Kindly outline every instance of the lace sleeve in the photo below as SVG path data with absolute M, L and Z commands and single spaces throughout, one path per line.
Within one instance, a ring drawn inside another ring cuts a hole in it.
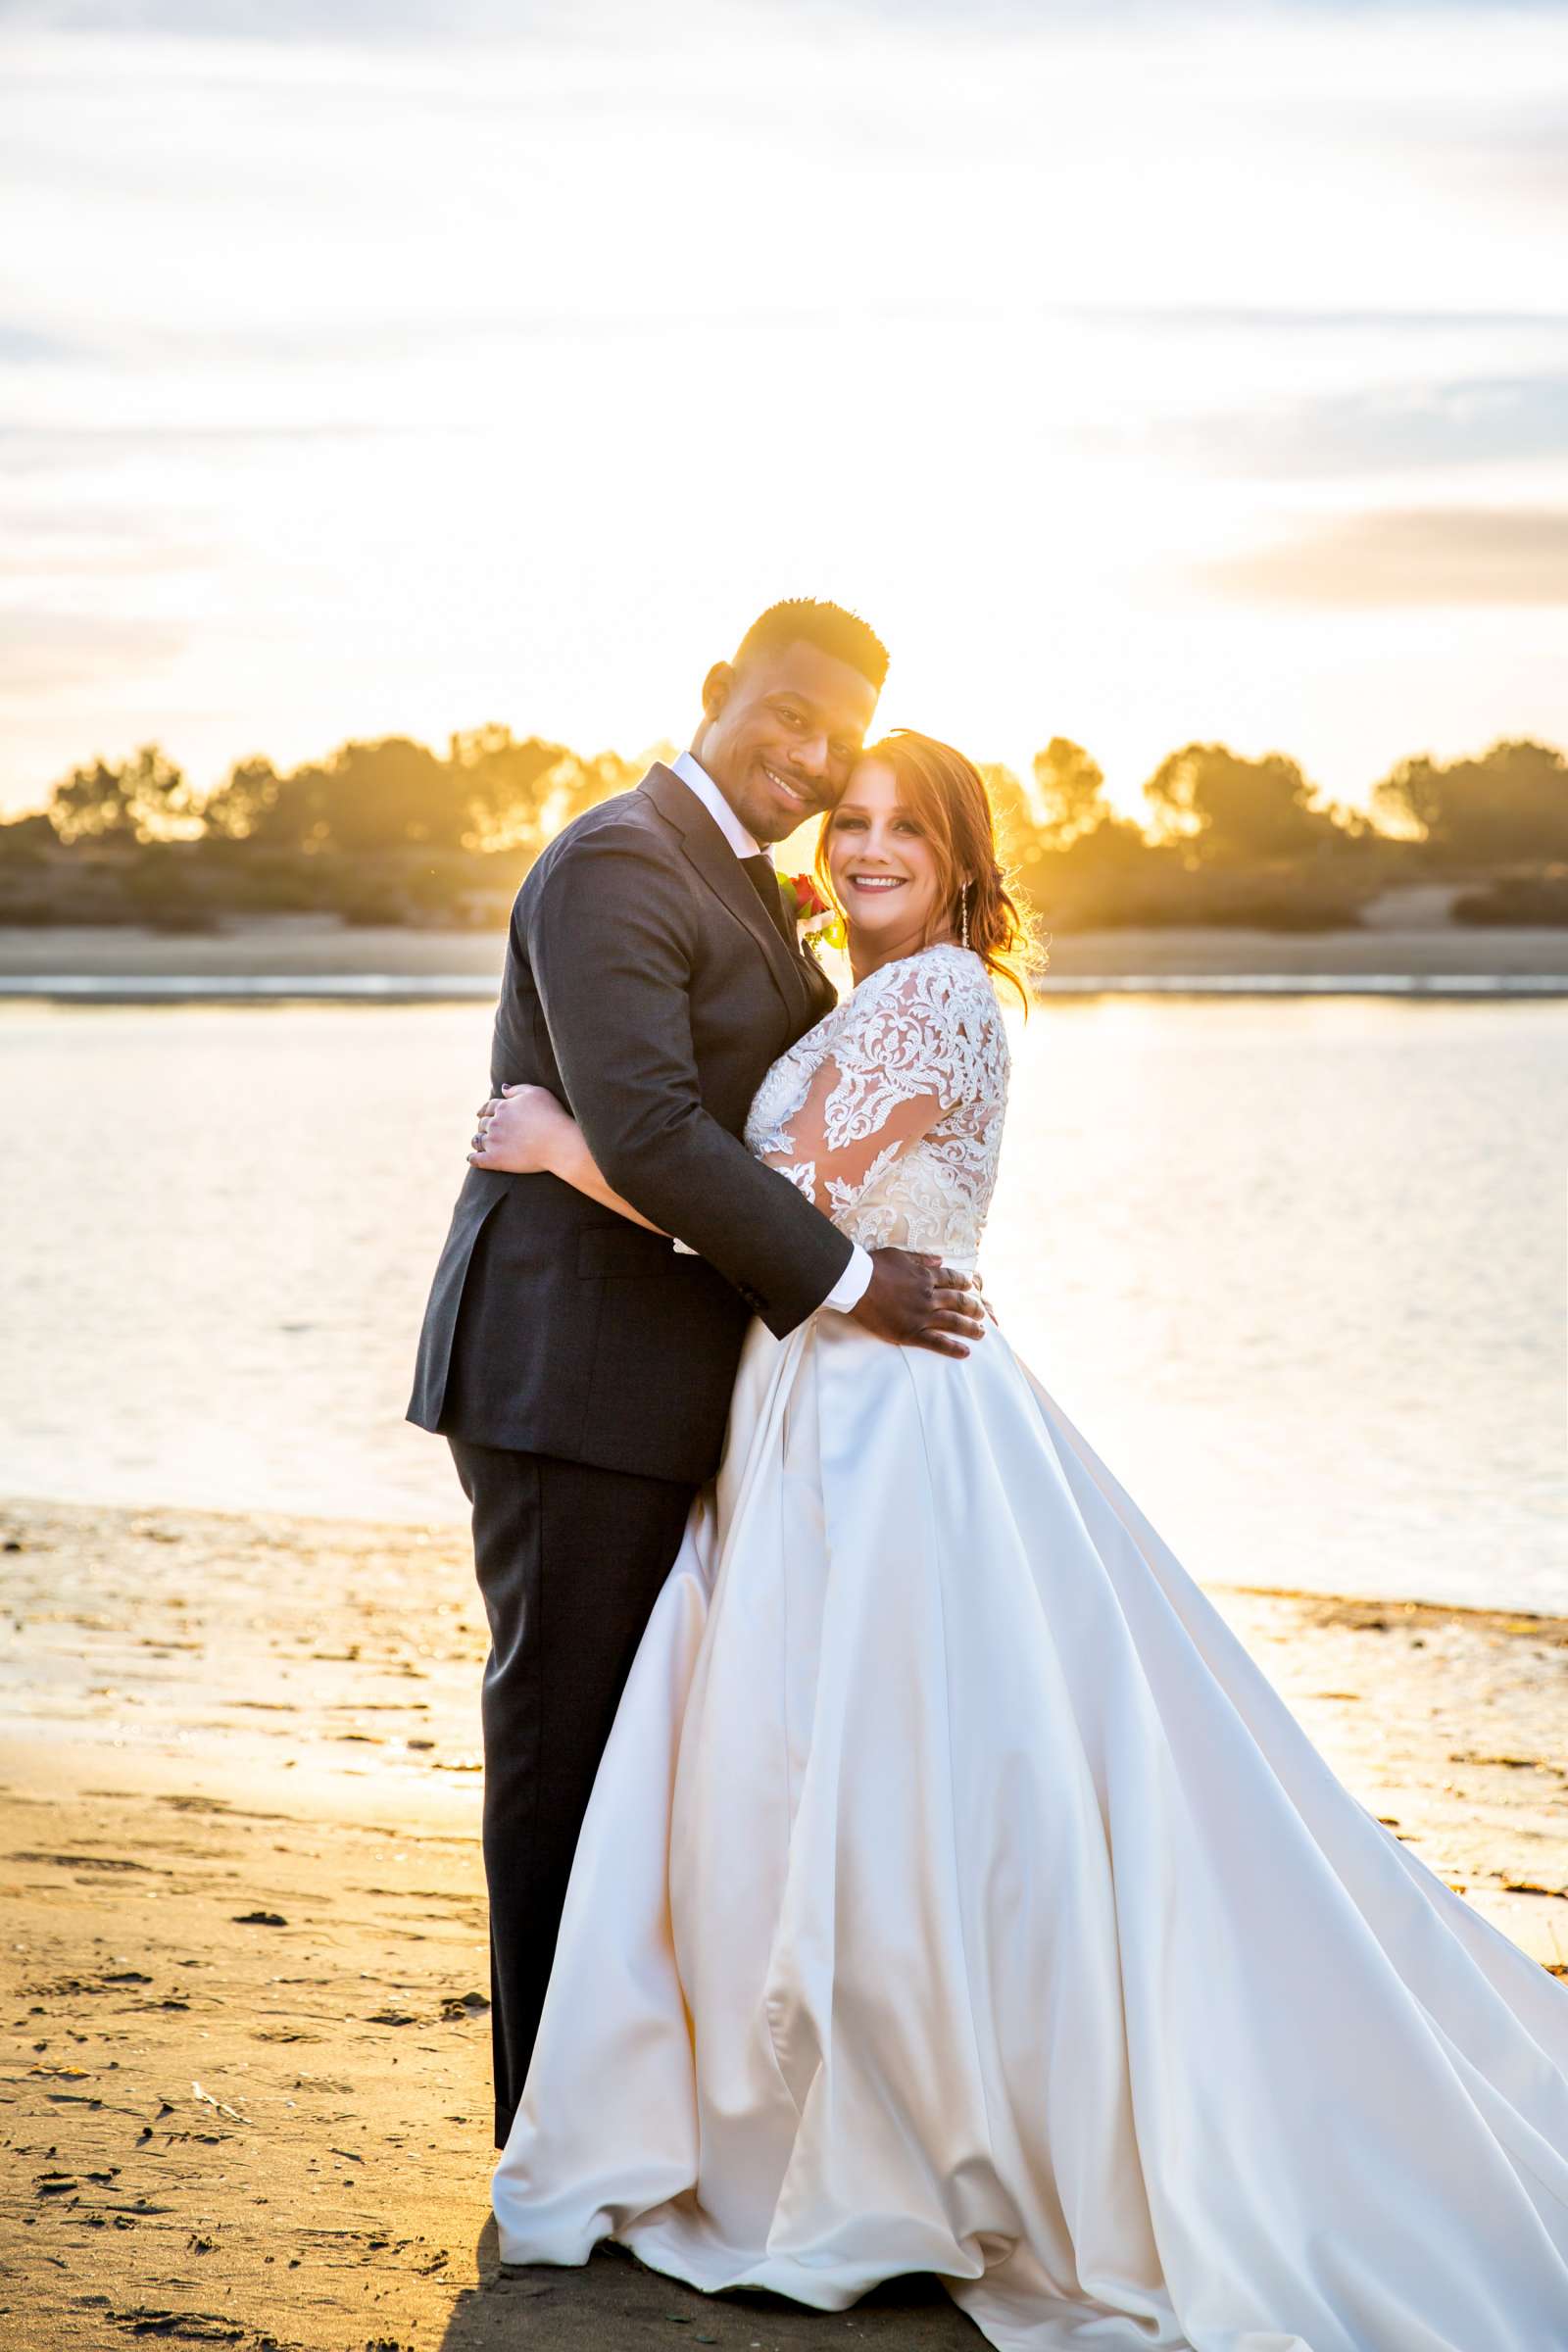
M 889 969 L 888 981 L 842 1029 L 796 1110 L 765 1136 L 760 1156 L 829 1215 L 842 1216 L 900 1155 L 962 1106 L 979 1102 L 987 1093 L 986 1048 L 997 1014 L 989 980 L 984 981 L 986 1006 L 934 956 L 920 956 Z

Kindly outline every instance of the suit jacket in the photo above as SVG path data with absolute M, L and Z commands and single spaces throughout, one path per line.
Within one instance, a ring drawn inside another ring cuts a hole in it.
M 710 814 L 670 769 L 656 764 L 638 787 L 584 813 L 546 850 L 524 881 L 514 907 L 494 1036 L 491 1080 L 539 1083 L 568 1102 L 609 1184 L 664 1231 L 648 1233 L 548 1175 L 467 1171 L 425 1310 L 409 1419 L 466 1441 L 698 1484 L 716 1468 L 742 1337 L 751 1311 L 782 1337 L 823 1301 L 848 1264 L 853 1247 L 788 1180 L 758 1162 L 739 1139 L 754 1093 L 770 1063 L 832 1006 L 835 992 L 812 958 L 786 944 Z M 666 1234 L 678 1234 L 699 1255 L 677 1253 Z

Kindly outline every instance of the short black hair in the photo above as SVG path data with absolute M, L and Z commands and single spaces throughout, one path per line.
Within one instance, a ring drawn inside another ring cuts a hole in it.
M 836 604 L 808 598 L 794 598 L 774 604 L 760 615 L 747 630 L 734 657 L 733 665 L 738 669 L 752 656 L 779 652 L 793 643 L 805 642 L 853 667 L 880 693 L 889 667 L 889 653 L 878 636 L 860 616 Z

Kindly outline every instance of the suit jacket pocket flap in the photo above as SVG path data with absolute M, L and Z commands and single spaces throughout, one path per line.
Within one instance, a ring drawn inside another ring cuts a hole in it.
M 650 1277 L 673 1271 L 674 1253 L 670 1239 L 626 1222 L 612 1228 L 591 1228 L 578 1235 L 576 1267 L 579 1277 Z

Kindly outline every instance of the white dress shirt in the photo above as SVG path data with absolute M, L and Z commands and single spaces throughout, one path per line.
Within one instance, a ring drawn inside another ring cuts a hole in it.
M 760 848 L 712 780 L 688 750 L 669 762 L 672 770 L 709 811 L 738 858 L 761 854 Z M 872 1260 L 865 1250 L 854 1244 L 852 1257 L 835 1285 L 821 1304 L 843 1314 L 852 1311 L 868 1288 L 873 1270 Z M 687 1245 L 676 1239 L 675 1249 L 691 1254 Z
M 744 825 L 718 788 L 689 751 L 684 751 L 670 763 L 672 770 L 703 804 L 714 820 L 738 858 L 761 854 L 761 847 Z

